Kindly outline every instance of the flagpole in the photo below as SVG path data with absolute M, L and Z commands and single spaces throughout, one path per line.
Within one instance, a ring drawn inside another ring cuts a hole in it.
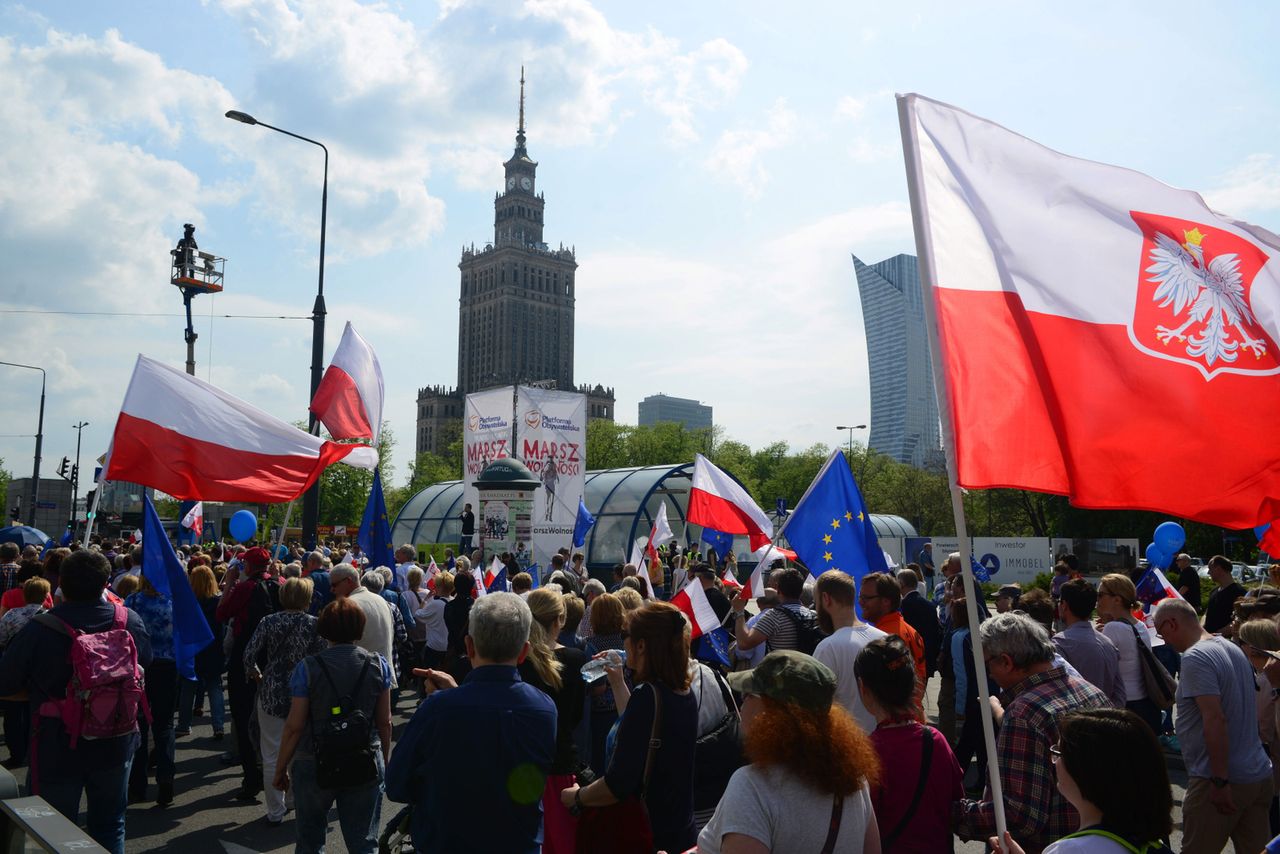
M 1007 827 L 992 713 L 987 685 L 987 670 L 980 636 L 977 603 L 978 588 L 969 564 L 963 558 L 971 555 L 971 542 L 968 535 L 962 497 L 958 481 L 955 438 L 950 395 L 942 360 L 934 290 L 937 280 L 930 235 L 927 228 L 927 205 L 921 180 L 922 166 L 920 161 L 917 133 L 912 112 L 914 95 L 897 95 L 897 102 L 907 181 L 919 267 L 920 279 L 936 392 L 941 413 L 941 426 L 955 525 L 961 553 L 961 573 L 965 589 L 981 720 L 988 759 L 989 780 L 997 838 L 1003 840 Z

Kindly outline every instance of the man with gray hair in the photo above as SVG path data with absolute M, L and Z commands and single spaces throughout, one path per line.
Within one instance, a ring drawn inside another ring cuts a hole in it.
M 1258 735 L 1255 680 L 1248 658 L 1233 642 L 1207 632 L 1191 603 L 1179 598 L 1166 598 L 1159 603 L 1153 616 L 1156 632 L 1183 657 L 1176 695 L 1177 731 L 1189 780 L 1183 804 L 1183 853 L 1221 852 L 1230 838 L 1237 852 L 1262 850 L 1270 838 L 1268 815 L 1273 792 L 1271 763 Z
M 339 564 L 330 571 L 330 587 L 336 597 L 349 598 L 359 606 L 365 614 L 366 622 L 363 635 L 356 641 L 356 645 L 370 652 L 380 653 L 390 665 L 395 659 L 394 649 L 395 637 L 394 618 L 390 608 L 384 599 L 361 584 L 358 570 L 350 564 Z M 393 666 L 391 676 L 393 690 L 398 687 L 397 675 Z M 380 588 L 382 578 L 374 573 Z
M 1051 842 L 1077 830 L 1080 816 L 1058 790 L 1051 750 L 1059 743 L 1057 716 L 1066 711 L 1110 707 L 1107 697 L 1092 685 L 1054 665 L 1054 648 L 1046 629 L 1024 613 L 1012 612 L 998 615 L 982 623 L 979 632 L 989 675 L 1002 689 L 997 716 L 1001 722 L 997 743 L 997 759 L 1005 802 L 1007 827 L 1016 842 L 1029 854 L 1038 854 Z M 960 800 L 952 806 L 953 827 L 963 840 L 986 840 L 995 835 L 994 809 L 989 790 L 983 800 Z
M 521 680 L 516 667 L 528 654 L 532 615 L 524 599 L 502 591 L 479 598 L 470 610 L 466 649 L 473 668 L 460 686 L 445 672 L 426 668 L 414 672 L 425 680 L 428 695 L 407 725 L 386 768 L 386 795 L 393 801 L 412 804 L 411 833 L 416 851 L 470 851 L 539 852 L 542 841 L 542 797 L 545 779 L 555 755 L 557 709 L 548 695 Z
M 579 639 L 584 641 L 594 636 L 590 621 L 590 608 L 595 599 L 606 592 L 603 582 L 591 577 L 583 586 L 583 596 L 585 604 L 585 610 L 584 615 L 577 628 L 576 634 Z
M 319 549 L 310 552 L 306 555 L 303 571 L 303 577 L 311 579 L 313 583 L 312 603 L 308 610 L 313 616 L 317 616 L 324 606 L 333 600 L 328 560 Z
M 416 551 L 412 545 L 404 544 L 397 548 L 394 553 L 396 564 L 393 581 L 391 588 L 399 593 L 408 589 L 407 576 L 409 570 L 417 565 L 415 561 Z

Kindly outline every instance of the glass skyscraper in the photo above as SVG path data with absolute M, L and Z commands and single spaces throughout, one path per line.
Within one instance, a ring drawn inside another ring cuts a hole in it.
M 869 447 L 900 462 L 921 468 L 942 461 L 938 407 L 933 384 L 932 368 L 916 257 L 901 254 L 869 266 L 853 255 L 853 260 L 863 311 L 869 362 L 871 410 Z

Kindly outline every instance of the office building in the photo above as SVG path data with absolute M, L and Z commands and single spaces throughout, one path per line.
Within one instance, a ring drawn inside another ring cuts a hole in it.
M 639 402 L 638 421 L 639 426 L 649 426 L 662 422 L 670 422 L 682 424 L 687 430 L 711 429 L 713 424 L 712 407 L 695 400 L 670 396 L 661 393 L 649 396 Z

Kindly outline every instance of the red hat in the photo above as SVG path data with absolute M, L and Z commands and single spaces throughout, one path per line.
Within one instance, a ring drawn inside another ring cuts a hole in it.
M 268 552 L 263 548 L 259 547 L 255 547 L 248 550 L 242 555 L 242 559 L 245 565 L 248 569 L 264 569 L 268 565 L 270 558 Z

